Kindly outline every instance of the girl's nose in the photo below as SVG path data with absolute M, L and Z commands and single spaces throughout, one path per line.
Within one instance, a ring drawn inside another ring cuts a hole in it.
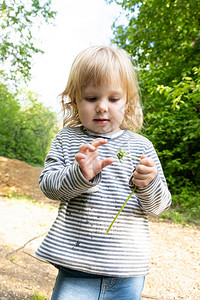
M 100 113 L 98 112 L 107 112 L 108 110 L 108 105 L 106 104 L 108 104 L 106 100 L 102 99 L 97 102 L 96 111 L 96 112 Z

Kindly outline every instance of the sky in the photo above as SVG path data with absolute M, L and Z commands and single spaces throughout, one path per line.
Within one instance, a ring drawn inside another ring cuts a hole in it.
M 41 26 L 40 30 L 36 32 L 37 44 L 40 48 L 45 51 L 45 54 L 38 54 L 33 56 L 32 75 L 32 79 L 28 87 L 32 91 L 38 93 L 40 101 L 49 106 L 58 113 L 61 111 L 60 100 L 57 96 L 65 89 L 69 72 L 73 61 L 80 51 L 92 45 L 109 45 L 112 37 L 112 31 L 111 27 L 116 18 L 120 16 L 120 6 L 114 3 L 109 5 L 103 0 L 77 0 L 73 1 L 61 0 L 54 0 L 52 3 L 52 9 L 57 10 L 57 15 L 53 25 L 46 25 Z

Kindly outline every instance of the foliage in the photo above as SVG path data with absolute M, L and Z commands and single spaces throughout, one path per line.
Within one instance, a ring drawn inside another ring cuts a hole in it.
M 200 37 L 199 32 L 200 26 L 199 22 L 200 16 L 200 0 L 151 0 L 146 1 L 136 0 L 125 0 L 120 2 L 116 1 L 127 13 L 126 15 L 129 23 L 126 27 L 121 25 L 114 25 L 114 32 L 115 36 L 114 41 L 120 46 L 128 51 L 137 61 L 141 69 L 147 68 L 153 72 L 153 79 L 155 76 L 155 81 L 164 85 L 175 78 L 180 78 L 184 76 L 184 71 L 199 65 L 199 59 Z
M 171 86 L 159 86 L 148 89 L 153 98 L 152 102 L 148 101 L 144 104 L 145 118 L 145 127 L 144 134 L 151 139 L 157 150 L 163 166 L 167 179 L 172 191 L 176 193 L 181 186 L 189 186 L 192 184 L 197 187 L 200 183 L 200 172 L 198 167 L 200 163 L 200 152 L 199 148 L 200 128 L 199 110 L 200 108 L 199 102 L 200 86 L 200 69 L 194 68 L 193 73 L 190 77 L 185 77 L 178 83 L 175 79 L 171 84 Z
M 113 42 L 126 50 L 138 66 L 140 87 L 143 100 L 144 112 L 144 128 L 142 133 L 148 137 L 152 141 L 160 156 L 164 171 L 172 192 L 176 194 L 180 193 L 180 189 L 192 186 L 194 190 L 198 190 L 200 183 L 200 173 L 198 168 L 200 160 L 199 140 L 200 130 L 199 112 L 200 52 L 200 22 L 200 0 L 170 0 L 166 1 L 162 0 L 150 0 L 146 1 L 130 0 L 125 0 L 121 1 L 116 1 L 125 11 L 128 22 L 127 26 L 119 25 L 116 21 L 113 25 L 114 35 Z M 106 2 L 113 2 L 113 0 Z
M 162 214 L 162 218 L 167 219 L 165 218 L 170 219 L 176 223 L 183 224 L 193 223 L 200 226 L 200 205 L 199 201 L 200 197 L 200 192 L 198 191 L 194 191 L 193 188 L 187 188 L 189 187 L 185 188 L 182 188 L 180 192 L 172 196 L 173 203 L 173 207 L 171 208 L 167 211 Z
M 20 117 L 20 106 L 14 95 L 8 92 L 8 90 L 6 86 L 0 83 L 0 108 L 1 106 L 0 113 L 0 155 L 8 157 L 12 158 L 14 151 L 16 147 L 16 135 Z
M 30 0 L 26 1 L 18 0 L 3 0 L 0 5 L 0 36 L 1 40 L 0 51 L 0 58 L 3 70 L 1 70 L 0 74 L 4 76 L 8 73 L 8 77 L 16 81 L 18 75 L 22 76 L 26 80 L 30 80 L 31 61 L 32 55 L 43 51 L 35 46 L 34 33 L 34 28 L 35 24 L 41 25 L 43 21 L 49 23 L 54 18 L 56 13 L 51 10 L 51 0 Z
M 30 298 L 27 299 L 29 300 L 45 300 L 46 298 L 45 294 L 41 294 L 37 292 L 34 294 L 35 295 Z
M 33 165 L 42 165 L 53 135 L 59 129 L 55 127 L 57 121 L 55 113 L 50 110 L 50 108 L 46 107 L 41 103 L 38 102 L 36 96 L 29 92 L 25 96 L 27 104 L 21 107 L 18 100 L 19 94 L 14 95 L 10 93 L 4 84 L 0 83 L 0 108 L 1 106 L 0 115 L 0 155 L 10 158 L 17 158 Z

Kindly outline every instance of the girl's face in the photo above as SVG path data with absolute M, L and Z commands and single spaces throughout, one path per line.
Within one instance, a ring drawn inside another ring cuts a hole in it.
M 123 121 L 126 103 L 126 97 L 124 92 L 121 86 L 115 86 L 107 85 L 95 86 L 91 84 L 87 86 L 82 89 L 82 96 L 81 100 L 77 102 L 77 107 L 80 120 L 83 125 L 89 130 L 95 133 L 107 133 L 116 131 L 120 129 L 120 125 Z

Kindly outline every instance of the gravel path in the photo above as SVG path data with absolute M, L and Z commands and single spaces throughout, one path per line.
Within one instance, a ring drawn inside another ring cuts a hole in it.
M 4 300 L 27 299 L 36 292 L 43 293 L 46 295 L 46 300 L 49 300 L 54 283 L 56 274 L 55 268 L 32 257 L 36 248 L 40 243 L 43 237 L 38 238 L 27 244 L 25 248 L 13 253 L 10 253 L 22 246 L 28 241 L 46 232 L 54 220 L 57 213 L 57 207 L 47 202 L 41 202 L 35 203 L 25 200 L 17 200 L 0 197 L 0 209 L 1 213 L 0 232 L 0 300 Z M 184 226 L 152 219 L 150 222 L 152 256 L 150 264 L 150 273 L 146 278 L 145 286 L 142 299 L 169 299 L 200 300 L 200 228 L 193 226 Z

